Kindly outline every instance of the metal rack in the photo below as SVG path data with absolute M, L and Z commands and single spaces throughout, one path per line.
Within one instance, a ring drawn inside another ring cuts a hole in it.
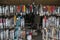
M 60 26 L 59 26 L 60 24 L 59 24 L 59 20 L 55 19 L 56 20 L 56 23 L 55 24 L 52 22 L 52 23 L 50 23 L 48 22 L 48 24 L 47 24 L 48 26 L 43 27 L 42 32 L 43 34 L 42 34 L 42 38 L 43 40 L 60 40 L 60 38 L 59 38 L 60 36 L 59 35 L 60 35 Z M 58 16 L 57 18 L 59 18 Z M 53 19 L 50 19 L 53 20 Z M 58 23 L 57 22 L 58 21 Z M 45 24 L 46 25 L 46 23 Z M 52 16 L 53 17 L 53 16 Z M 55 17 L 56 17 L 56 16 Z M 49 18 L 49 17 L 48 17 Z M 51 21 L 50 21 L 51 22 Z M 55 21 L 54 22 L 55 22 Z M 58 24 L 58 25 L 57 25 Z
M 59 28 L 57 29 L 53 27 L 52 27 L 52 29 L 50 29 L 51 30 L 51 32 L 48 32 L 49 30 L 48 28 L 43 29 L 43 40 L 60 40 L 59 35 L 60 33 L 59 34 L 55 34 L 55 33 L 57 33 L 58 31 L 60 31 Z M 57 31 L 57 32 L 54 31 Z M 46 32 L 44 33 L 44 32 Z M 54 34 L 55 34 L 55 35 Z
M 2 13 L 4 13 L 4 14 L 2 14 L 2 18 L 5 18 L 6 19 L 6 18 L 9 18 L 10 21 L 10 18 L 12 18 L 12 21 L 14 22 L 14 24 L 13 23 L 11 23 L 11 26 L 8 25 L 8 26 L 6 26 L 6 27 L 8 27 L 8 28 L 5 28 L 5 26 L 3 25 L 3 29 L 0 30 L 3 30 L 6 33 L 5 31 L 8 30 L 9 33 L 8 34 L 10 34 L 10 32 L 12 32 L 13 33 L 13 37 L 9 37 L 8 39 L 11 39 L 11 40 L 18 40 L 19 38 L 18 36 L 20 35 L 18 34 L 21 31 L 21 29 L 19 29 L 21 27 L 21 18 L 23 16 L 23 13 L 25 15 L 29 13 L 30 14 L 31 13 L 32 14 L 33 13 L 34 15 L 38 15 L 38 16 L 47 16 L 47 17 L 54 16 L 54 17 L 60 17 L 59 15 L 56 15 L 56 13 L 53 14 L 52 16 L 51 13 L 49 13 L 49 11 L 47 11 L 48 12 L 48 14 L 45 12 L 46 10 L 43 12 L 43 8 L 44 8 L 42 5 L 38 5 L 36 6 L 36 5 L 27 5 L 28 7 L 26 7 L 26 5 L 18 5 L 18 6 L 14 6 L 14 7 L 12 7 L 12 10 L 11 10 L 12 12 L 9 14 L 9 12 L 11 8 L 9 8 L 10 6 L 7 6 L 8 7 L 8 9 L 7 8 L 3 6 L 1 8 L 4 7 L 3 9 L 6 11 L 2 11 Z M 52 27 L 52 29 L 49 29 L 49 28 L 51 25 L 47 25 L 47 28 L 46 25 L 44 25 L 45 27 L 44 26 L 42 31 L 43 32 L 43 39 L 45 40 L 46 39 L 46 40 L 50 40 L 50 38 L 52 38 L 52 40 L 56 38 L 54 36 L 55 33 L 53 32 L 56 30 L 58 31 L 58 26 L 57 26 L 57 29 L 56 26 L 53 24 L 53 22 L 52 22 L 52 25 L 53 25 Z M 49 30 L 51 30 L 51 33 L 49 33 Z M 52 37 L 51 36 L 49 36 L 49 34 L 52 35 Z M 38 7 L 38 6 L 41 6 L 41 7 Z M 22 9 L 19 8 L 22 7 Z M 1 34 L 4 33 L 2 32 Z M 4 8 L 6 8 L 5 10 Z M 26 12 L 28 10 L 28 12 Z M 11 29 L 10 27 L 12 27 Z M 12 30 L 14 31 L 12 32 Z M 18 9 L 18 10 L 15 10 Z M 14 32 L 15 32 L 15 35 Z M 10 35 L 7 35 L 10 36 Z M 22 6 L 24 6 L 22 7 Z M 23 7 L 25 7 L 23 8 Z M 13 8 L 15 8 L 13 9 Z M 35 10 L 35 9 L 37 9 Z M 22 10 L 24 10 L 22 11 Z M 24 26 L 26 26 L 24 25 Z M 47 10 L 48 10 L 48 9 Z M 54 10 L 54 9 L 53 9 Z M 0 10 L 1 11 L 1 10 Z M 12 10 L 13 10 L 13 11 Z M 51 11 L 51 10 L 50 10 Z M 8 11 L 8 12 L 7 12 Z M 14 11 L 14 12 L 13 11 Z M 16 12 L 17 11 L 17 12 Z M 58 13 L 59 14 L 59 13 Z M 5 15 L 6 14 L 6 15 Z M 5 16 L 4 15 L 5 15 Z M 14 20 L 13 20 L 14 19 Z M 3 20 L 2 20 L 3 21 Z M 13 25 L 12 24 L 13 24 Z M 38 25 L 37 25 L 38 26 Z M 5 31 L 4 30 L 5 30 Z

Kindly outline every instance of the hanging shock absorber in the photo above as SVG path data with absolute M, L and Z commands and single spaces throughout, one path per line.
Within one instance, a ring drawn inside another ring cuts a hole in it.
M 18 40 L 18 33 L 19 35 L 18 31 L 19 32 L 20 20 L 20 15 L 17 19 L 15 28 L 14 39 L 14 40 Z

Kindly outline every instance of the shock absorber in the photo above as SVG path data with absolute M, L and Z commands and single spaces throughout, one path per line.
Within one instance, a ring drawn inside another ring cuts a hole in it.
M 19 35 L 18 31 L 19 32 L 20 20 L 20 15 L 17 19 L 15 28 L 14 39 L 14 40 L 18 40 L 18 33 Z

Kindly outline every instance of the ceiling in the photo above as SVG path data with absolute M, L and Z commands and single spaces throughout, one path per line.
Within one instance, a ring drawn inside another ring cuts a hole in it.
M 7 5 L 15 5 L 26 4 L 32 4 L 33 1 L 36 3 L 34 4 L 38 4 L 49 5 L 60 5 L 60 0 L 5 0 L 0 0 L 0 5 L 4 4 Z

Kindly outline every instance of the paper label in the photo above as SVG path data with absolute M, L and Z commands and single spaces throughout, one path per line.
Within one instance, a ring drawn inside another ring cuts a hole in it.
M 5 14 L 6 16 L 9 12 L 9 7 L 7 5 L 5 8 Z
M 17 12 L 20 13 L 20 6 L 17 6 Z
M 30 35 L 28 35 L 27 38 L 27 40 L 32 40 L 32 36 Z
M 1 40 L 3 40 L 3 31 L 1 31 Z
M 5 7 L 3 7 L 3 13 L 5 13 Z
M 13 13 L 13 6 L 10 6 L 10 13 Z
M 11 30 L 10 33 L 10 38 L 13 39 L 14 39 L 14 30 Z
M 0 13 L 2 13 L 2 7 L 0 5 Z

